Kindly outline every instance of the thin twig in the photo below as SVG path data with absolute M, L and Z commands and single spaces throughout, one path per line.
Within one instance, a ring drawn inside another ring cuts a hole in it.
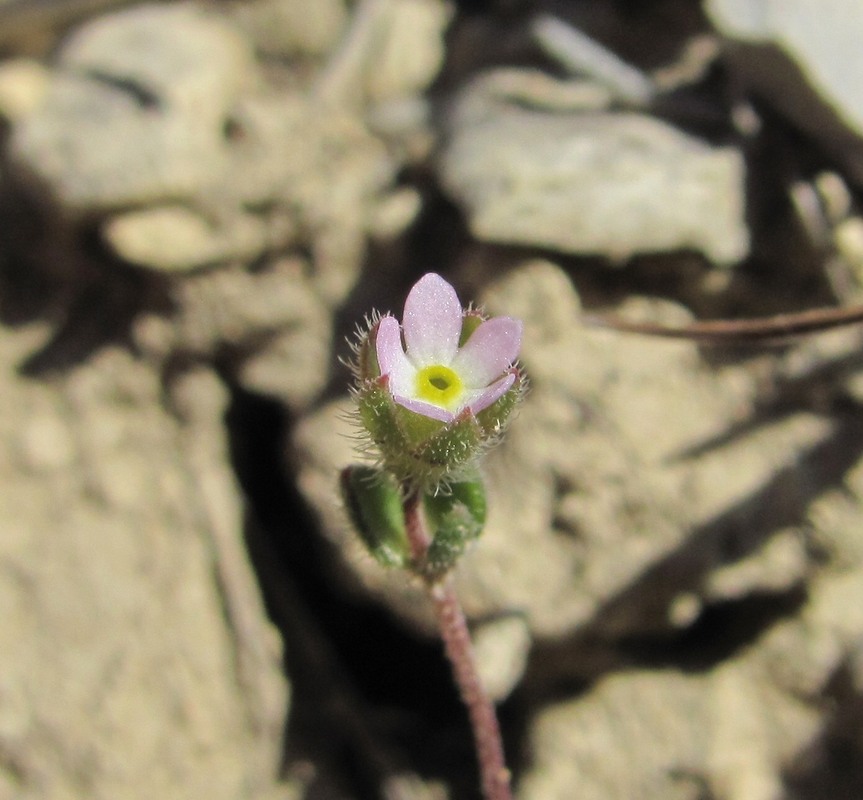
M 578 29 L 549 14 L 541 14 L 536 18 L 531 27 L 534 38 L 544 51 L 572 73 L 585 73 L 612 90 L 619 99 L 635 106 L 647 106 L 656 93 L 656 87 L 648 76 Z
M 611 316 L 586 315 L 581 319 L 586 325 L 620 331 L 669 338 L 696 340 L 708 344 L 759 342 L 767 340 L 783 340 L 863 322 L 863 304 L 846 308 L 822 308 L 761 318 L 734 320 L 712 320 L 700 321 L 677 327 L 670 327 L 655 323 L 631 321 Z

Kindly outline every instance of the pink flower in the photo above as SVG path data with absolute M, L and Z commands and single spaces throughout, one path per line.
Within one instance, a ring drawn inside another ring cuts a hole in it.
M 475 415 L 502 397 L 516 382 L 518 374 L 514 364 L 519 352 L 523 327 L 521 321 L 510 317 L 498 317 L 474 323 L 479 319 L 473 312 L 463 311 L 454 288 L 437 274 L 429 273 L 422 277 L 411 290 L 406 300 L 402 326 L 393 315 L 384 316 L 378 324 L 375 340 L 375 350 L 380 371 L 395 402 L 411 411 L 445 423 L 451 422 L 466 410 Z M 472 320 L 463 343 L 463 322 Z

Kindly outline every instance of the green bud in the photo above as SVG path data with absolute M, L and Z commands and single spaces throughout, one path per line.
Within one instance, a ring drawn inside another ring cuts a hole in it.
M 410 548 L 407 535 L 401 491 L 397 480 L 389 473 L 371 466 L 353 465 L 342 470 L 340 484 L 344 503 L 352 522 L 371 555 L 385 567 L 403 567 L 410 561 Z
M 436 580 L 450 570 L 464 551 L 468 543 L 478 537 L 482 531 L 485 523 L 487 506 L 483 484 L 478 477 L 473 479 L 449 484 L 447 492 L 425 495 L 423 501 L 426 520 L 432 540 L 422 569 L 426 577 Z

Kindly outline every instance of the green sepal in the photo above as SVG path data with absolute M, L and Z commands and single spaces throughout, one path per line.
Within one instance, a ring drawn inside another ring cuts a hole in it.
M 475 416 L 468 410 L 459 415 L 453 422 L 441 426 L 437 432 L 424 441 L 416 451 L 416 457 L 431 470 L 439 473 L 441 478 L 458 470 L 472 461 L 481 449 L 483 442 L 483 434 L 482 429 Z
M 491 405 L 477 414 L 476 419 L 483 433 L 484 438 L 493 440 L 503 434 L 511 414 L 523 397 L 525 390 L 525 382 L 520 371 L 516 371 L 516 379 L 513 385 L 499 398 Z
M 462 320 L 462 328 L 460 333 L 459 348 L 463 347 L 474 332 L 487 318 L 482 312 L 473 309 L 464 312 Z
M 411 558 L 400 487 L 395 478 L 387 472 L 370 466 L 354 465 L 342 470 L 340 483 L 343 500 L 352 522 L 370 554 L 382 565 L 388 567 L 404 567 Z
M 436 579 L 443 575 L 453 567 L 469 543 L 481 534 L 486 520 L 487 506 L 484 487 L 480 478 L 450 483 L 447 492 L 427 493 L 423 499 L 425 517 L 432 540 L 426 555 L 423 571 L 427 578 Z
M 436 487 L 443 481 L 455 474 L 472 460 L 482 448 L 484 437 L 483 429 L 471 412 L 465 412 L 452 422 L 447 424 L 411 411 L 396 403 L 389 392 L 385 378 L 366 382 L 356 393 L 361 423 L 370 434 L 379 451 L 385 466 L 398 480 L 419 487 Z
M 409 447 L 409 443 L 400 423 L 397 405 L 392 398 L 384 378 L 367 381 L 357 392 L 360 420 L 387 461 L 389 455 L 406 451 Z
M 379 451 L 382 464 L 401 483 L 421 490 L 436 489 L 442 484 L 463 478 L 465 472 L 482 452 L 500 438 L 514 409 L 524 394 L 525 382 L 520 372 L 515 369 L 516 380 L 512 387 L 492 405 L 475 415 L 466 409 L 452 422 L 446 423 L 412 411 L 397 403 L 391 395 L 386 376 L 364 381 L 355 390 L 360 420 Z
M 379 319 L 357 345 L 356 352 L 355 372 L 360 381 L 372 380 L 380 376 L 381 372 L 376 349 L 376 340 L 380 321 Z

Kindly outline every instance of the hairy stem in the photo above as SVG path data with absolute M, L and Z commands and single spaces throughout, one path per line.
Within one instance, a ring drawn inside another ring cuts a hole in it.
M 505 764 L 500 728 L 493 705 L 481 682 L 466 620 L 452 580 L 448 576 L 439 582 L 426 582 L 435 608 L 441 635 L 462 700 L 467 708 L 473 732 L 480 772 L 484 800 L 512 800 L 510 773 Z M 421 564 L 431 543 L 422 514 L 420 493 L 408 493 L 405 502 L 405 513 L 408 535 L 415 563 Z

